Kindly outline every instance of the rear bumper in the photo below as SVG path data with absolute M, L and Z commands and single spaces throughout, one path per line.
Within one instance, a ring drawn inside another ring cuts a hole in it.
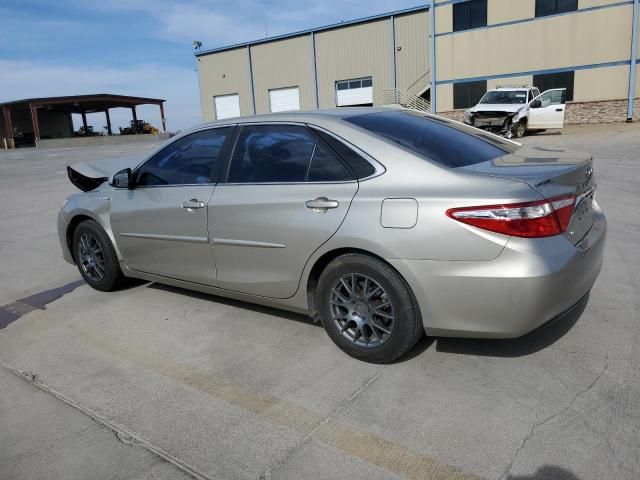
M 607 227 L 604 215 L 596 203 L 595 208 L 596 221 L 590 231 L 580 243 L 574 246 L 563 236 L 535 239 L 511 238 L 499 257 L 491 261 L 442 261 L 388 260 L 410 284 L 419 304 L 426 332 L 431 335 L 488 338 L 514 338 L 525 334 L 547 322 L 573 306 L 591 289 L 601 269 Z

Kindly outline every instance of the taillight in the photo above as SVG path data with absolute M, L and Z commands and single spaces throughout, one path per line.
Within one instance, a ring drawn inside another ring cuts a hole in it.
M 451 218 L 460 222 L 491 231 L 507 235 L 530 238 L 554 236 L 566 231 L 573 213 L 576 195 L 568 195 L 550 199 L 523 203 L 492 205 L 448 209 L 446 214 Z

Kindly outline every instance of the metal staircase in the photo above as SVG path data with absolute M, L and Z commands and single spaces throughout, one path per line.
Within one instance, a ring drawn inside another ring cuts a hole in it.
M 420 95 L 431 88 L 431 77 L 430 72 L 427 72 L 415 81 L 415 82 L 405 89 L 388 89 L 382 91 L 382 105 L 400 105 L 406 108 L 427 112 L 431 112 L 431 103 Z

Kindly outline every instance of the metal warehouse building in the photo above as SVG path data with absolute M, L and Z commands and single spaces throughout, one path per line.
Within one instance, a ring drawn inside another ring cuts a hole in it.
M 536 85 L 542 90 L 567 87 L 567 123 L 618 121 L 640 117 L 640 81 L 638 21 L 639 0 L 436 0 L 434 4 L 220 48 L 197 52 L 202 111 L 205 120 L 286 110 L 328 108 L 343 106 L 397 104 L 459 118 L 465 108 L 474 105 L 486 91 L 499 85 Z

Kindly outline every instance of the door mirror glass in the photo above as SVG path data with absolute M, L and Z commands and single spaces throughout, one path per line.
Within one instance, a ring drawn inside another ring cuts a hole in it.
M 111 185 L 117 188 L 132 188 L 131 173 L 132 172 L 130 168 L 126 168 L 114 174 L 112 178 Z
M 532 101 L 530 106 L 532 107 L 530 108 L 541 108 L 542 104 L 540 100 L 538 99 L 536 99 Z

